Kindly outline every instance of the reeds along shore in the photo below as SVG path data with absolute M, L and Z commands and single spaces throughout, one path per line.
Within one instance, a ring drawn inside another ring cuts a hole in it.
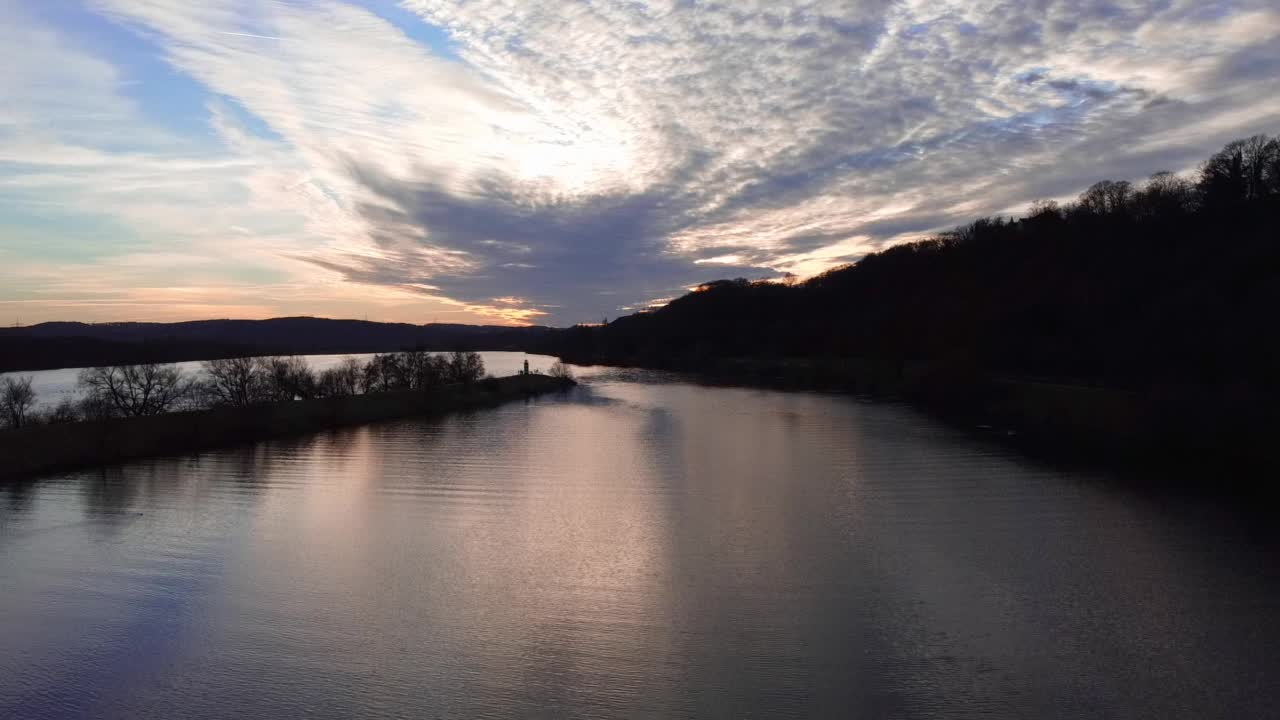
M 573 386 L 573 380 L 539 375 L 518 375 L 465 384 L 440 386 L 429 391 L 403 391 L 263 404 L 246 407 L 227 407 L 142 417 L 28 427 L 0 432 L 0 482 L 60 470 L 70 470 L 154 456 L 177 455 L 243 443 L 377 421 L 487 407 Z

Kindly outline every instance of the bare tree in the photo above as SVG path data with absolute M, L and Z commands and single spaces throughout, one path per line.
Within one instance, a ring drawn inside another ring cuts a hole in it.
M 403 365 L 401 356 L 397 353 L 375 354 L 363 368 L 363 384 L 367 393 L 386 392 L 408 388 L 407 372 Z
M 1270 192 L 1271 179 L 1269 175 L 1276 158 L 1280 153 L 1280 142 L 1260 133 L 1244 140 L 1242 148 L 1245 174 L 1245 192 L 1247 199 L 1257 199 L 1265 196 Z
M 451 374 L 449 359 L 442 355 L 418 351 L 409 354 L 410 358 L 408 364 L 412 381 L 412 389 L 419 390 L 427 390 L 447 382 Z
M 449 361 L 449 381 L 455 383 L 471 383 L 477 381 L 483 377 L 485 370 L 483 360 L 478 353 L 457 351 L 453 353 Z
M 1132 205 L 1136 216 L 1141 219 L 1168 218 L 1178 217 L 1195 209 L 1195 194 L 1194 185 L 1189 181 L 1169 171 L 1161 171 L 1152 175 L 1139 191 L 1134 194 Z
M 1044 217 L 1052 217 L 1056 219 L 1060 219 L 1063 211 L 1059 204 L 1053 200 L 1042 199 L 1032 202 L 1027 217 L 1033 218 Z
M 433 385 L 439 385 L 444 384 L 450 381 L 451 373 L 450 359 L 446 355 L 440 354 L 434 354 L 429 359 L 430 377 Z
M 437 383 L 434 377 L 434 368 L 431 353 L 419 350 L 399 353 L 399 364 L 403 374 L 403 385 L 409 389 L 423 390 Z
M 211 404 L 242 407 L 265 400 L 267 393 L 267 368 L 260 359 L 251 357 L 241 357 L 206 361 L 202 364 L 205 378 L 200 389 Z
M 1126 181 L 1117 181 L 1105 180 L 1094 184 L 1081 195 L 1078 205 L 1084 210 L 1095 215 L 1117 214 L 1125 211 L 1132 192 L 1132 185 Z
M 182 401 L 190 396 L 193 385 L 174 364 L 148 363 L 146 364 L 90 368 L 81 371 L 78 382 L 85 392 L 88 403 L 111 409 L 113 414 L 135 417 L 160 414 L 172 410 Z
M 1256 135 L 1251 137 L 1230 142 L 1208 160 L 1201 168 L 1200 188 L 1210 203 L 1218 204 L 1257 199 L 1270 193 L 1280 191 L 1280 177 L 1275 174 L 1280 171 L 1280 142 L 1265 135 Z
M 105 397 L 92 394 L 84 394 L 75 405 L 75 413 L 78 418 L 87 421 L 100 421 L 122 416 L 119 410 Z
M 574 379 L 574 375 L 570 367 L 559 360 L 552 364 L 548 372 L 549 376 L 554 378 L 570 380 Z
M 268 399 L 279 402 L 314 398 L 317 393 L 317 381 L 314 373 L 303 358 L 297 356 L 268 357 L 262 360 L 264 364 Z
M 63 399 L 51 410 L 45 415 L 44 420 L 47 424 L 62 424 L 76 422 L 81 419 L 82 414 L 75 401 L 71 399 Z
M 36 394 L 32 388 L 32 382 L 33 378 L 28 376 L 24 378 L 6 377 L 0 379 L 0 413 L 10 428 L 21 428 L 29 422 L 29 414 L 35 403 Z
M 363 368 L 361 374 L 366 392 L 382 392 L 412 390 L 426 390 L 444 383 L 465 382 L 480 378 L 483 374 L 483 362 L 476 353 L 455 353 L 452 358 L 419 350 L 374 355 Z
M 363 367 L 357 359 L 349 357 L 343 360 L 339 365 L 327 369 L 320 373 L 317 382 L 318 394 L 323 397 L 340 397 L 357 395 L 361 390 L 363 371 Z
M 1280 195 L 1280 137 L 1270 139 L 1267 149 L 1259 161 L 1262 168 L 1261 172 L 1264 182 L 1264 189 L 1267 194 L 1274 195 Z

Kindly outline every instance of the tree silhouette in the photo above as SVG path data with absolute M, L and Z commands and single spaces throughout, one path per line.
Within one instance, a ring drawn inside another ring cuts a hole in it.
M 248 357 L 240 357 L 205 361 L 202 365 L 204 377 L 200 388 L 207 404 L 224 405 L 241 407 L 267 400 L 269 396 L 268 367 L 260 358 Z
M 83 390 L 89 405 L 112 413 L 130 417 L 154 415 L 170 411 L 192 394 L 193 384 L 175 365 L 169 364 L 148 363 L 146 364 L 88 368 L 80 372 L 78 383 Z
M 1194 179 L 1158 171 L 1143 183 L 1109 180 L 1090 185 L 1075 203 L 1036 202 L 1023 218 L 985 218 L 925 240 L 893 246 L 798 284 L 714 280 L 658 309 L 618 318 L 606 327 L 580 327 L 561 332 L 553 349 L 567 361 L 736 372 L 735 368 L 767 365 L 774 377 L 827 362 L 846 368 L 845 383 L 869 376 L 904 387 L 975 388 L 994 379 L 1033 378 L 1062 384 L 1112 388 L 1139 396 L 1151 426 L 1180 427 L 1179 442 L 1230 445 L 1264 427 L 1280 427 L 1280 335 L 1272 330 L 1280 303 L 1280 150 L 1275 139 L 1259 136 L 1229 143 L 1207 161 Z
M 36 395 L 32 387 L 33 377 L 5 377 L 0 379 L 0 416 L 10 428 L 20 428 L 28 423 L 30 413 L 35 404 Z

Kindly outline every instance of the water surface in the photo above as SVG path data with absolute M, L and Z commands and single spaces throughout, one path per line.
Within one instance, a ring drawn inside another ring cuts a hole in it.
M 600 372 L 568 394 L 430 421 L 397 421 L 303 438 L 47 478 L 0 491 L 0 718 L 449 717 L 1257 717 L 1274 716 L 1280 588 L 1272 537 L 1228 509 L 1194 499 L 1156 498 L 1102 478 L 1037 466 L 982 440 L 937 426 L 906 408 L 829 395 L 699 387 L 643 373 Z

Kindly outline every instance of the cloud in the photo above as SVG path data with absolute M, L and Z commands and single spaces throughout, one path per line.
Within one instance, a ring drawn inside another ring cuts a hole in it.
M 780 9 L 776 3 L 512 3 L 411 0 L 404 4 L 427 21 L 448 28 L 469 64 L 552 117 L 572 118 L 626 138 L 634 182 L 622 198 L 611 190 L 550 204 L 523 196 L 517 182 L 493 177 L 461 198 L 419 189 L 411 180 L 398 193 L 379 181 L 379 191 L 442 241 L 482 258 L 505 259 L 474 245 L 476 236 L 517 237 L 537 251 L 523 261 L 565 270 L 531 274 L 521 292 L 538 293 L 538 286 L 575 287 L 595 269 L 661 257 L 673 261 L 644 267 L 651 284 L 669 291 L 690 284 L 689 262 L 725 272 L 818 271 L 883 246 L 988 213 L 1019 209 L 1034 198 L 1072 194 L 1104 175 L 1132 177 L 1167 167 L 1183 171 L 1228 137 L 1264 129 L 1280 117 L 1279 82 L 1265 71 L 1280 58 L 1278 15 L 1261 3 L 1240 3 L 1208 17 L 1199 3 L 1079 3 L 811 2 Z M 504 274 L 480 283 L 461 278 L 452 292 L 519 279 Z M 609 278 L 633 298 L 652 297 L 623 278 Z M 1188 142 L 1177 130 L 1194 122 L 1202 134 Z M 580 261 L 559 265 L 571 248 L 584 248 Z M 608 236 L 611 249 L 601 254 L 592 242 Z
M 1280 13 L 1261 0 L 1208 5 L 1190 0 L 882 1 L 816 0 L 732 3 L 406 0 L 400 4 L 424 24 L 406 26 L 352 2 L 263 3 L 246 1 L 93 0 L 91 7 L 153 48 L 172 68 L 206 88 L 208 121 L 221 150 L 195 152 L 152 132 L 124 151 L 91 132 L 94 122 L 134 129 L 139 113 L 119 91 L 120 71 L 46 34 L 36 37 L 41 55 L 75 60 L 5 89 L 20 100 L 0 120 L 20 124 L 22 109 L 72 102 L 54 86 L 80 87 L 99 117 L 35 142 L 0 142 L 0 159 L 27 169 L 0 179 L 35 200 L 57 195 L 134 227 L 164 227 L 177 236 L 193 216 L 218 232 L 184 231 L 188 255 L 214 255 L 221 243 L 360 308 L 360 294 L 510 321 L 568 322 L 611 315 L 718 276 L 817 272 L 879 248 L 990 213 L 1019 211 L 1035 198 L 1071 196 L 1101 177 L 1135 178 L 1160 169 L 1185 170 L 1231 137 L 1280 129 Z M 416 40 L 427 25 L 444 29 L 452 45 L 446 52 Z M 144 203 L 107 187 L 155 189 L 157 200 Z

